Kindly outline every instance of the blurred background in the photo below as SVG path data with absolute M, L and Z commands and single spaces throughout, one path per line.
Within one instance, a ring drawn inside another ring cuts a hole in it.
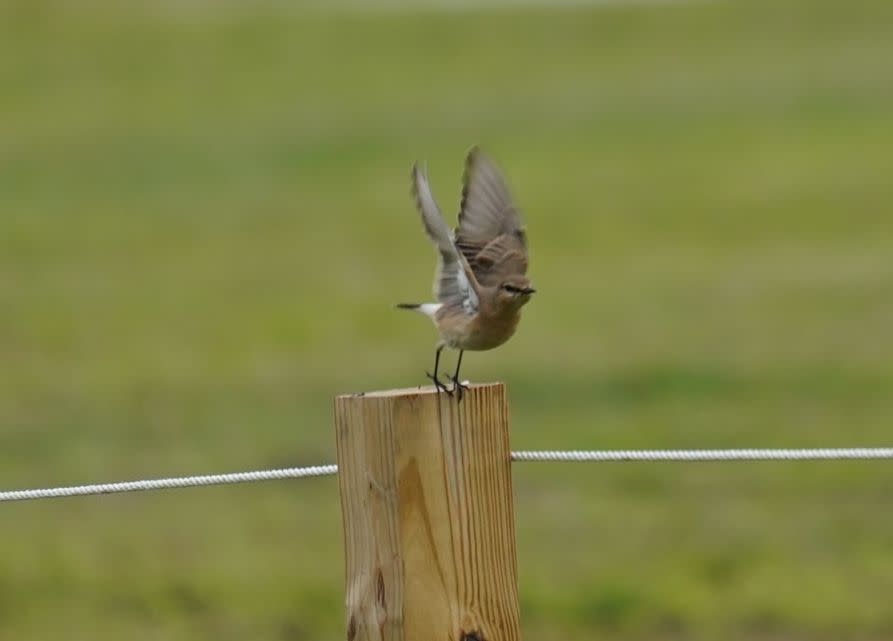
M 329 4 L 88 0 L 4 2 L 0 21 L 0 488 L 9 489 L 333 462 L 332 397 L 339 393 L 423 384 L 436 336 L 426 319 L 392 310 L 392 302 L 427 298 L 435 260 L 408 194 L 411 161 L 427 160 L 436 195 L 451 218 L 457 210 L 463 154 L 478 142 L 503 166 L 528 223 L 536 294 L 513 341 L 497 351 L 466 356 L 463 372 L 473 381 L 505 380 L 510 389 L 515 449 L 889 446 L 893 413 L 893 183 L 889 164 L 893 147 L 893 3 L 828 1 L 515 3 L 383 2 Z M 514 472 L 523 630 L 527 639 L 866 640 L 893 639 L 893 473 L 888 463 L 831 463 L 713 465 L 517 465 Z M 344 638 L 342 537 L 336 479 L 327 479 L 15 504 L 0 507 L 0 640 L 299 640 Z

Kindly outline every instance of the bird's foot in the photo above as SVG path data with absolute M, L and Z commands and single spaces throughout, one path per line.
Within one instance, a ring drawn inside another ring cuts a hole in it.
M 426 376 L 431 380 L 434 386 L 438 392 L 445 392 L 448 396 L 452 396 L 453 391 L 448 388 L 446 384 L 441 381 L 438 377 L 426 371 Z
M 457 397 L 460 402 L 463 397 L 464 392 L 469 389 L 469 385 L 462 383 L 457 377 L 453 377 L 450 379 L 454 385 L 450 393 L 457 393 Z

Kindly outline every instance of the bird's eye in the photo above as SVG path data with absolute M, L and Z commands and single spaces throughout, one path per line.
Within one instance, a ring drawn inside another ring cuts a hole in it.
M 504 286 L 503 284 L 503 289 L 508 292 L 513 294 L 520 293 L 520 289 L 514 286 L 509 284 L 505 284 Z

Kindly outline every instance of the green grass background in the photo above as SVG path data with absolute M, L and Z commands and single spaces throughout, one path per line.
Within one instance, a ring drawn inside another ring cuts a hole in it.
M 893 5 L 888 2 L 727 2 L 541 10 L 327 10 L 273 3 L 19 1 L 0 8 L 0 486 L 4 489 L 331 462 L 334 458 L 331 399 L 336 393 L 423 384 L 435 337 L 424 319 L 396 312 L 390 304 L 428 296 L 434 258 L 408 196 L 409 165 L 427 159 L 436 194 L 451 217 L 456 207 L 463 154 L 479 142 L 503 164 L 528 221 L 536 296 L 509 346 L 465 359 L 468 378 L 508 382 L 515 449 L 890 445 L 893 410 L 893 81 Z M 525 639 L 881 640 L 893 638 L 893 472 L 886 462 L 869 463 L 581 466 L 518 464 L 514 476 L 523 626 Z M 343 639 L 343 560 L 337 485 L 330 479 L 16 504 L 0 506 L 0 640 Z

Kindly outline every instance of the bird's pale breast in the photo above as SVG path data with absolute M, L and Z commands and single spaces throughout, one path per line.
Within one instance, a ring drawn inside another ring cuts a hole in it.
M 492 349 L 505 343 L 515 332 L 520 319 L 520 312 L 495 316 L 489 316 L 478 314 L 471 316 L 445 316 L 438 320 L 438 328 L 443 339 L 451 348 L 463 350 L 480 351 Z

